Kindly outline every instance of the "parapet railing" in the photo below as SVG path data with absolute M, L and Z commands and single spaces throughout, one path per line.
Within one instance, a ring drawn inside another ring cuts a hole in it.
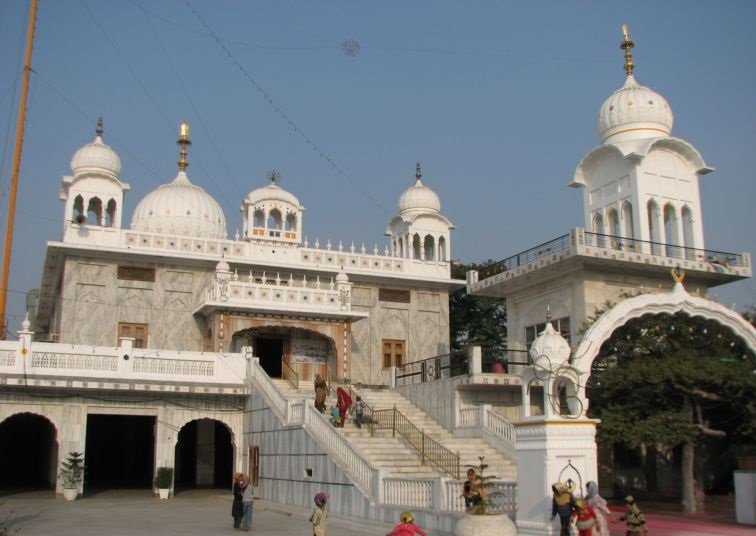
M 669 258 L 706 262 L 726 267 L 748 267 L 750 256 L 742 254 L 724 252 L 716 250 L 703 249 L 636 239 L 619 236 L 589 232 L 581 228 L 576 228 L 570 233 L 563 235 L 539 245 L 501 260 L 479 271 L 479 279 L 482 280 L 495 275 L 530 263 L 541 258 L 549 256 L 562 251 L 567 251 L 578 245 L 618 251 L 623 250 Z M 584 243 L 579 244 L 572 238 L 584 236 Z
M 480 429 L 485 433 L 490 434 L 491 439 L 496 443 L 498 448 L 504 451 L 508 456 L 513 457 L 516 453 L 516 436 L 514 425 L 506 418 L 493 411 L 491 405 L 485 404 L 476 407 L 462 408 L 458 411 L 457 427 L 462 429 L 467 428 Z
M 468 361 L 468 357 L 463 351 L 440 355 L 414 362 L 407 363 L 397 368 L 395 377 L 397 386 L 409 385 L 418 383 L 422 383 L 467 374 L 469 370 Z
M 395 407 L 392 409 L 372 410 L 370 422 L 371 435 L 377 430 L 391 430 L 394 437 L 398 433 L 416 450 L 421 454 L 421 464 L 425 465 L 426 460 L 434 464 L 441 470 L 456 478 L 460 478 L 460 456 L 445 447 L 430 437 L 418 428 L 400 412 Z

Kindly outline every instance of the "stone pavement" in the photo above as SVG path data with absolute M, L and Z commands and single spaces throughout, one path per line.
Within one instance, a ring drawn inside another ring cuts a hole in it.
M 14 512 L 11 528 L 20 528 L 19 536 L 102 536 L 161 535 L 202 536 L 248 534 L 232 528 L 231 507 L 231 493 L 223 494 L 215 490 L 194 490 L 181 493 L 167 501 L 153 498 L 151 492 L 144 490 L 114 490 L 79 498 L 71 503 L 49 492 L 32 492 L 0 496 L 0 520 L 9 510 Z M 254 503 L 252 534 L 287 536 L 312 536 L 312 527 L 309 521 L 311 510 L 261 500 Z M 366 521 L 357 521 L 330 514 L 328 520 L 328 536 L 382 536 L 391 530 L 391 525 Z
M 14 512 L 11 527 L 20 529 L 18 536 L 128 536 L 161 535 L 202 536 L 246 534 L 232 529 L 231 493 L 221 493 L 217 490 L 195 490 L 183 492 L 168 500 L 161 501 L 145 490 L 114 490 L 86 495 L 71 503 L 49 491 L 41 491 L 0 495 L 0 520 L 10 511 Z M 641 504 L 650 528 L 649 536 L 752 536 L 756 534 L 756 526 L 736 525 L 731 515 L 717 513 L 702 514 L 689 519 L 678 512 L 660 512 Z M 308 536 L 312 534 L 309 518 L 311 510 L 261 500 L 255 502 L 252 534 L 283 536 Z M 348 519 L 330 513 L 328 536 L 384 536 L 392 525 L 369 521 Z M 624 535 L 624 524 L 611 524 L 612 536 Z M 621 508 L 612 507 L 618 514 Z

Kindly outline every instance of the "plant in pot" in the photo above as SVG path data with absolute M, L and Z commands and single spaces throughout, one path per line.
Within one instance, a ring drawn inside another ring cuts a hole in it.
M 83 454 L 75 451 L 70 451 L 65 460 L 61 463 L 60 475 L 61 483 L 63 490 L 63 494 L 67 501 L 75 500 L 79 493 L 80 488 L 83 481 L 85 469 Z
M 463 496 L 467 507 L 466 515 L 457 522 L 454 531 L 454 536 L 513 536 L 517 534 L 516 526 L 507 515 L 495 510 L 493 498 L 504 496 L 502 492 L 493 490 L 493 483 L 498 477 L 484 474 L 489 465 L 484 462 L 485 456 L 479 456 L 479 465 L 468 465 L 468 478 L 463 487 Z
M 154 487 L 158 489 L 160 499 L 168 499 L 169 494 L 173 479 L 173 467 L 158 467 L 153 482 Z

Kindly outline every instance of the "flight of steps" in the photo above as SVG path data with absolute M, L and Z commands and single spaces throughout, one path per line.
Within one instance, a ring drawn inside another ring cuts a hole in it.
M 516 469 L 513 463 L 488 445 L 482 438 L 457 438 L 428 415 L 399 393 L 388 389 L 374 389 L 360 388 L 355 390 L 373 410 L 396 408 L 419 429 L 451 451 L 460 455 L 462 478 L 468 465 L 476 466 L 480 463 L 479 456 L 485 456 L 485 462 L 488 466 L 485 471 L 485 475 L 494 475 L 503 480 L 516 480 Z M 362 454 L 374 467 L 385 470 L 390 476 L 401 478 L 432 478 L 438 476 L 450 476 L 429 463 L 421 465 L 421 455 L 400 436 L 392 437 L 391 431 L 383 430 L 376 431 L 371 438 L 369 427 L 358 428 L 349 418 L 344 427 L 338 429 L 356 450 Z M 289 400 L 314 398 L 314 391 L 311 382 L 302 382 L 299 389 L 295 389 L 285 380 L 273 379 L 273 382 L 281 393 Z M 327 409 L 336 404 L 336 385 L 334 384 L 330 395 L 326 401 Z

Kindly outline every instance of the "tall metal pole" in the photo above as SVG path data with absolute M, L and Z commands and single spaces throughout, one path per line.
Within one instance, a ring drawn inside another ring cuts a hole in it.
M 32 0 L 30 6 L 29 21 L 26 45 L 26 55 L 20 104 L 19 105 L 14 161 L 8 212 L 2 271 L 2 278 L 0 282 L 0 341 L 5 339 L 7 325 L 6 318 L 6 308 L 12 245 L 14 229 L 14 223 L 19 174 L 22 150 L 24 129 L 28 91 L 36 16 L 38 0 Z

